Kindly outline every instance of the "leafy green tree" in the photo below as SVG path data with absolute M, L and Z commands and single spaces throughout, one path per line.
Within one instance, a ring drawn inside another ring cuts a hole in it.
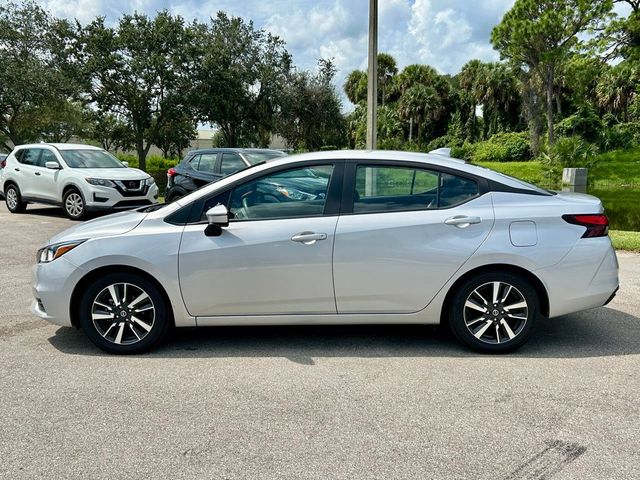
M 154 144 L 162 151 L 165 158 L 173 158 L 182 156 L 182 152 L 191 145 L 191 140 L 195 138 L 197 134 L 196 127 L 196 122 L 190 111 L 176 112 L 163 125 L 158 131 Z
M 619 117 L 624 122 L 629 122 L 629 109 L 636 97 L 640 96 L 640 63 L 636 64 L 629 61 L 625 61 L 604 72 L 598 80 L 595 91 L 597 103 L 602 109 Z
M 345 143 L 345 120 L 341 112 L 341 101 L 332 82 L 335 75 L 335 68 L 332 61 L 321 59 L 317 73 L 293 71 L 289 76 L 282 98 L 277 131 L 286 141 L 289 147 L 296 149 L 316 150 L 328 147 L 339 148 Z
M 79 84 L 76 78 L 68 75 L 67 62 L 57 47 L 65 41 L 59 36 L 67 32 L 69 23 L 53 18 L 33 1 L 28 0 L 21 4 L 11 2 L 0 6 L 0 131 L 4 138 L 3 144 L 7 150 L 15 145 L 36 141 L 46 134 L 50 137 L 54 130 L 62 128 L 64 122 L 61 116 L 63 111 L 74 111 L 72 100 L 79 97 Z
M 344 90 L 350 102 L 356 105 L 367 100 L 367 73 L 359 70 L 353 70 L 347 77 L 344 86 Z
M 425 139 L 423 137 L 423 130 L 427 122 L 432 122 L 438 119 L 442 113 L 443 107 L 442 103 L 437 91 L 434 87 L 419 83 L 412 86 L 402 94 L 398 104 L 399 112 L 402 118 L 409 119 L 412 124 L 415 120 L 418 129 L 417 136 L 417 141 L 422 143 Z
M 275 130 L 276 115 L 291 66 L 291 58 L 282 40 L 264 30 L 255 28 L 253 22 L 246 22 L 238 17 L 230 17 L 220 11 L 210 25 L 202 27 L 198 40 L 201 57 L 197 73 L 194 78 L 198 115 L 202 120 L 218 126 L 228 147 L 244 146 L 254 143 L 261 145 L 268 144 L 271 132 Z
M 502 57 L 510 60 L 519 67 L 530 70 L 542 80 L 546 99 L 546 111 L 549 144 L 554 143 L 553 108 L 556 80 L 555 76 L 559 69 L 579 42 L 578 35 L 599 24 L 611 9 L 611 0 L 594 1 L 590 0 L 516 0 L 515 4 L 505 15 L 500 24 L 493 29 L 491 38 L 494 46 L 500 53 Z
M 195 43 L 195 32 L 193 26 L 186 26 L 182 18 L 161 10 L 153 19 L 141 14 L 124 15 L 115 27 L 106 26 L 104 18 L 98 18 L 85 27 L 81 33 L 79 43 L 79 54 L 82 58 L 91 98 L 103 112 L 108 112 L 125 119 L 132 132 L 140 169 L 146 169 L 146 158 L 150 148 L 157 140 L 159 134 L 175 115 L 190 111 L 191 80 L 196 60 L 191 46 Z
M 111 113 L 103 113 L 98 111 L 94 112 L 90 120 L 90 125 L 87 137 L 92 140 L 97 142 L 101 147 L 108 151 L 125 150 L 131 149 L 134 145 L 135 141 L 132 130 L 122 118 Z

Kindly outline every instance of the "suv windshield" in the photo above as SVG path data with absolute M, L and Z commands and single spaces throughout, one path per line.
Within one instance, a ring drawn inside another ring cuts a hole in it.
M 102 150 L 61 150 L 60 152 L 66 164 L 71 168 L 126 168 L 119 160 L 107 152 Z
M 255 164 L 264 161 L 285 156 L 287 155 L 282 152 L 274 151 L 267 152 L 242 152 L 246 158 L 251 164 Z

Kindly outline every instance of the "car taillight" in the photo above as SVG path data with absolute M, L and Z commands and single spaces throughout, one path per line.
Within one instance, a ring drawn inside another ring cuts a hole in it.
M 174 177 L 176 174 L 176 170 L 173 168 L 169 168 L 167 171 L 167 177 L 170 178 Z
M 568 214 L 561 216 L 565 221 L 571 224 L 578 225 L 586 227 L 586 231 L 582 236 L 582 238 L 589 238 L 606 236 L 608 233 L 609 221 L 607 216 L 603 214 Z
M 0 162 L 0 169 L 4 169 L 6 166 L 6 159 L 5 159 L 1 161 Z

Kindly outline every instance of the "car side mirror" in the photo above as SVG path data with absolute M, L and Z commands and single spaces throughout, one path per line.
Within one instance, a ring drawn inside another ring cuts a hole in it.
M 227 227 L 229 224 L 229 213 L 225 205 L 219 204 L 206 211 L 206 216 L 209 224 L 205 230 L 205 235 L 210 236 L 218 236 L 222 234 L 222 227 Z
M 121 162 L 125 167 L 129 167 L 129 163 L 127 161 L 123 161 Z
M 55 161 L 48 161 L 45 163 L 45 167 L 48 169 L 57 170 L 61 169 L 61 167 L 59 163 Z

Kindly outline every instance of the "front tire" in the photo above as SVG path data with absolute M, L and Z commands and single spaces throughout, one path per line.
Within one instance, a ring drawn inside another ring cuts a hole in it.
M 67 217 L 73 220 L 82 220 L 86 215 L 86 205 L 83 197 L 79 191 L 74 188 L 66 191 L 63 197 L 63 208 Z
M 451 303 L 450 312 L 450 326 L 458 340 L 480 353 L 504 353 L 512 351 L 520 347 L 529 339 L 539 311 L 539 298 L 533 286 L 521 276 L 505 272 L 487 272 L 470 278 L 460 286 Z
M 18 186 L 11 184 L 6 187 L 5 192 L 5 200 L 7 208 L 11 213 L 23 213 L 26 209 L 27 204 L 23 201 Z
M 88 287 L 80 303 L 80 323 L 87 336 L 99 348 L 111 354 L 133 354 L 145 352 L 155 347 L 164 339 L 171 323 L 167 303 L 156 285 L 142 276 L 130 273 L 113 273 L 101 277 Z

